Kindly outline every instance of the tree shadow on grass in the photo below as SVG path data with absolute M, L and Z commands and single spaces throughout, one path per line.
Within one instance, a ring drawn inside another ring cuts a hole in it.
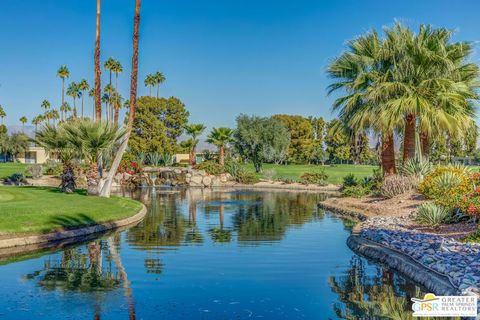
M 62 194 L 69 195 L 66 193 L 62 192 L 60 188 L 56 187 L 40 186 L 23 186 L 20 188 L 24 189 L 39 190 L 46 191 L 57 194 Z M 71 194 L 83 195 L 86 196 L 87 194 L 86 190 L 84 189 L 78 189 L 72 193 Z
M 89 216 L 85 214 L 77 214 L 75 215 L 59 215 L 52 217 L 49 221 L 49 223 L 54 224 L 60 228 L 66 230 L 75 229 L 81 227 L 93 225 L 99 223 L 93 219 Z

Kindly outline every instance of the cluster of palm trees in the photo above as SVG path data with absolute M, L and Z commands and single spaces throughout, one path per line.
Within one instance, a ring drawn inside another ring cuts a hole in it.
M 446 135 L 450 137 L 460 137 L 470 130 L 477 130 L 474 120 L 474 111 L 473 102 L 479 98 L 475 91 L 478 87 L 479 68 L 476 64 L 467 62 L 473 48 L 469 42 L 451 42 L 451 30 L 421 25 L 417 33 L 398 23 L 392 27 L 384 30 L 386 36 L 382 37 L 376 32 L 372 31 L 349 42 L 347 50 L 332 62 L 328 68 L 328 74 L 335 80 L 329 87 L 329 93 L 339 91 L 343 93 L 335 100 L 333 109 L 339 112 L 339 117 L 345 127 L 354 135 L 372 131 L 381 138 L 381 162 L 385 174 L 396 174 L 394 139 L 395 135 L 402 139 L 403 161 L 408 161 L 416 155 L 416 148 L 420 149 L 424 156 L 428 156 L 432 139 L 439 135 Z M 416 145 L 416 140 L 420 141 L 420 146 Z
M 218 147 L 218 160 L 220 165 L 224 167 L 225 159 L 225 149 L 229 143 L 234 142 L 233 135 L 234 131 L 232 129 L 224 127 L 217 128 L 213 128 L 209 134 L 206 141 Z M 197 144 L 199 143 L 198 137 L 203 133 L 206 128 L 203 124 L 190 124 L 185 127 L 186 134 L 191 137 L 182 143 L 184 147 L 189 148 L 189 162 L 191 165 L 195 165 L 196 161 L 195 157 Z
M 153 87 L 157 86 L 156 95 L 157 100 L 159 97 L 159 92 L 160 86 L 166 79 L 162 72 L 157 71 L 156 73 L 150 74 L 147 75 L 144 81 L 144 85 L 149 88 L 149 94 L 151 98 L 152 96 L 152 91 Z

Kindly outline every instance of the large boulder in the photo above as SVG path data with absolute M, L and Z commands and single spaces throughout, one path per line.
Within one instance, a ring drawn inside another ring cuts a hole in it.
M 190 178 L 189 186 L 202 186 L 203 178 L 202 176 L 195 175 Z
M 221 186 L 221 181 L 220 177 L 215 176 L 212 178 L 211 185 L 213 187 L 217 187 Z
M 209 176 L 204 176 L 202 180 L 203 185 L 206 187 L 207 187 L 211 186 L 212 182 L 212 178 Z

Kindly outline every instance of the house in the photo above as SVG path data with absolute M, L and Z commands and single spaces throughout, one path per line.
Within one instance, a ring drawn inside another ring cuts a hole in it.
M 26 152 L 22 154 L 18 154 L 16 158 L 17 161 L 21 163 L 30 164 L 44 164 L 49 158 L 48 154 L 44 148 L 43 147 L 35 146 L 29 146 Z

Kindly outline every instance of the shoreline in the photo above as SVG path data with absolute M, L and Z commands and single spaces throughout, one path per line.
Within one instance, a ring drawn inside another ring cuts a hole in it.
M 69 230 L 63 230 L 42 234 L 36 234 L 21 236 L 15 236 L 3 239 L 0 240 L 0 250 L 12 248 L 23 248 L 30 249 L 26 251 L 34 251 L 27 246 L 38 246 L 39 249 L 48 247 L 48 245 L 54 246 L 61 241 L 78 238 L 79 240 L 90 235 L 104 232 L 138 223 L 145 217 L 147 210 L 144 204 L 142 203 L 139 211 L 133 215 L 129 217 L 114 221 L 96 224 Z M 22 250 L 14 250 L 18 253 L 22 252 Z

